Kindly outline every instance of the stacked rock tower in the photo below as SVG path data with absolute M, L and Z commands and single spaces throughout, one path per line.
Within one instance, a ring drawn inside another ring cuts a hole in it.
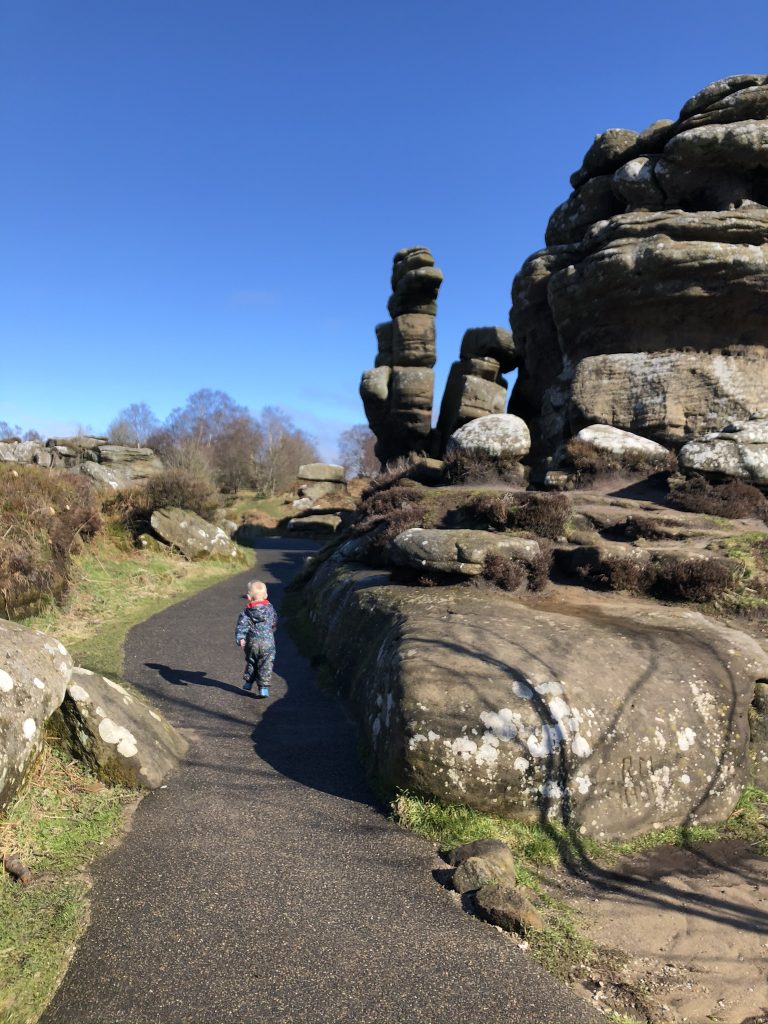
M 377 438 L 376 453 L 382 464 L 413 451 L 429 453 L 433 445 L 431 424 L 436 352 L 435 318 L 437 310 L 437 294 L 444 278 L 428 248 L 414 247 L 400 250 L 394 257 L 388 310 L 392 319 L 377 326 L 378 351 L 375 368 L 363 373 L 360 391 L 369 425 Z

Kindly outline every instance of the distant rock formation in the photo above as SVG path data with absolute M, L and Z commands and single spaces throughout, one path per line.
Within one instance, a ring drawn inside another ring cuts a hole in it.
M 79 435 L 74 437 L 51 438 L 46 441 L 20 441 L 16 439 L 7 439 L 0 441 L 0 461 L 39 466 L 43 468 L 69 470 L 83 473 L 95 481 L 116 489 L 130 483 L 140 482 L 164 472 L 164 465 L 153 449 L 110 444 L 107 438 Z
M 513 282 L 511 321 L 521 368 L 508 409 L 530 423 L 534 458 L 542 462 L 585 425 L 603 422 L 677 448 L 699 433 L 721 430 L 731 421 L 745 419 L 768 404 L 768 75 L 741 75 L 713 83 L 684 104 L 677 121 L 658 121 L 640 133 L 615 128 L 598 135 L 571 180 L 574 192 L 552 215 L 546 233 L 546 248 L 529 257 Z
M 506 411 L 507 385 L 502 375 L 514 369 L 519 363 L 512 334 L 502 327 L 480 327 L 467 330 L 461 344 L 460 359 L 452 364 L 441 405 L 437 428 L 432 427 L 434 375 L 433 368 L 436 358 L 436 299 L 443 277 L 429 249 L 419 247 L 400 250 L 393 260 L 392 290 L 387 307 L 393 319 L 377 326 L 378 351 L 375 368 L 363 374 L 360 391 L 369 424 L 377 438 L 376 453 L 382 463 L 413 453 L 439 455 L 444 452 L 449 437 L 457 429 L 473 419 Z
M 377 438 L 376 454 L 383 463 L 413 451 L 427 452 L 431 451 L 432 404 L 434 380 L 436 299 L 443 277 L 428 249 L 421 247 L 401 249 L 394 257 L 391 281 L 392 291 L 388 304 L 391 320 L 377 326 L 378 351 L 375 368 L 363 374 L 360 391 L 368 421 Z

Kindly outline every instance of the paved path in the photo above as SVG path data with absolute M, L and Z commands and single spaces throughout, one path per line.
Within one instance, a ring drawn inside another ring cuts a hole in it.
M 311 670 L 280 629 L 273 696 L 262 702 L 238 689 L 243 663 L 232 636 L 249 572 L 210 589 L 133 629 L 126 645 L 126 674 L 193 740 L 187 760 L 163 788 L 142 800 L 125 841 L 96 865 L 91 924 L 45 1017 L 46 1024 L 143 1024 L 149 1022 L 204 1024 L 280 1022 L 383 1024 L 589 1023 L 594 1013 L 522 954 L 508 937 L 463 912 L 454 896 L 437 885 L 431 873 L 441 865 L 430 845 L 389 822 L 368 787 L 357 759 L 355 737 L 337 702 L 314 687 Z M 270 596 L 279 607 L 283 585 L 297 570 L 309 546 L 304 542 L 265 540 L 258 552 L 258 576 L 270 583 Z

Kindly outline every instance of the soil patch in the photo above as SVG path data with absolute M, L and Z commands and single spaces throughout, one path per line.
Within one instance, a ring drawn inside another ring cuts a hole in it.
M 742 841 L 720 841 L 687 848 L 663 846 L 623 860 L 609 870 L 590 867 L 583 877 L 560 875 L 554 880 L 560 896 L 580 913 L 584 930 L 595 944 L 618 954 L 600 958 L 598 967 L 580 982 L 597 1005 L 611 1006 L 642 1020 L 680 1022 L 718 1021 L 727 1024 L 761 1024 L 768 1021 L 768 860 Z

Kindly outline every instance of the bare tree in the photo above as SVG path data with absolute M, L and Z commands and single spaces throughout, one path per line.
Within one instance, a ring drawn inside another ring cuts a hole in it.
M 362 476 L 372 476 L 380 471 L 380 462 L 373 450 L 377 439 L 368 426 L 361 424 L 350 427 L 340 433 L 338 443 L 338 458 L 340 463 L 344 468 L 347 477 Z
M 255 482 L 257 489 L 268 495 L 283 494 L 294 487 L 299 465 L 319 460 L 319 455 L 313 439 L 303 431 L 297 428 L 286 412 L 274 407 L 266 407 L 262 411 L 259 421 L 262 433 L 262 444 L 255 462 Z
M 146 445 L 150 435 L 159 428 L 159 421 L 146 403 L 134 403 L 121 411 L 109 425 L 107 429 L 107 434 L 112 443 L 139 447 Z

